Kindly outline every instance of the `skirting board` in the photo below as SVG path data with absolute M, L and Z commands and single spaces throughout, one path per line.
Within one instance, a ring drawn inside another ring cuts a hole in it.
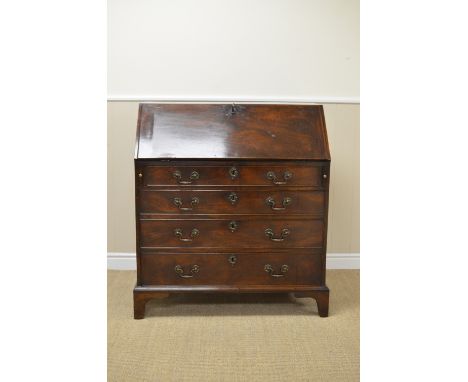
M 327 256 L 327 269 L 360 269 L 360 253 L 329 253 Z M 107 268 L 110 270 L 135 270 L 136 266 L 135 253 L 123 253 L 109 252 L 107 256 Z

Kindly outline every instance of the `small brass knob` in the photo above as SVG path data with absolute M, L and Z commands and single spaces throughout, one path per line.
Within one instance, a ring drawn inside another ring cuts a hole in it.
M 139 172 L 138 177 L 142 178 L 144 176 L 142 175 L 144 174 L 140 173 Z
M 327 174 L 323 174 L 323 179 L 327 179 Z

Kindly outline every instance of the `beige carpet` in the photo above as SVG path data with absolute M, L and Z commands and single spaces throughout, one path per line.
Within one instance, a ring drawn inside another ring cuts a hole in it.
M 146 319 L 133 321 L 132 291 L 137 273 L 130 271 L 108 271 L 108 381 L 175 381 L 180 382 L 219 381 L 289 381 L 359 381 L 359 271 L 349 270 L 328 270 L 327 283 L 331 290 L 330 299 L 330 318 L 319 318 L 315 301 L 309 298 L 296 299 L 287 295 L 188 295 L 172 296 L 164 300 L 154 300 L 147 303 Z

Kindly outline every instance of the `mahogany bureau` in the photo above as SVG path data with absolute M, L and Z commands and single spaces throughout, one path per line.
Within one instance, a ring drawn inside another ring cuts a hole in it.
M 134 318 L 144 318 L 145 304 L 149 299 L 167 297 L 170 293 L 219 292 L 292 292 L 297 297 L 315 298 L 321 318 L 328 316 L 329 290 L 325 283 L 328 200 L 330 173 L 330 155 L 322 106 L 305 105 L 141 104 L 139 110 L 135 156 L 137 283 L 134 289 Z

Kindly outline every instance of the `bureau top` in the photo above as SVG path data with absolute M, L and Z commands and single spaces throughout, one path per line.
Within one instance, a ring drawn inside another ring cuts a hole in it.
M 135 159 L 256 159 L 279 160 L 330 160 L 328 142 L 322 106 L 308 105 L 195 104 L 140 104 Z

